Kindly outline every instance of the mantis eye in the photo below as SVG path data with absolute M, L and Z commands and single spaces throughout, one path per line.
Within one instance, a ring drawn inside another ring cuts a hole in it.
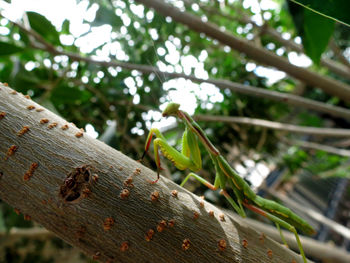
M 164 117 L 174 115 L 176 115 L 179 109 L 180 105 L 181 104 L 173 103 L 169 103 L 166 107 L 162 113 L 163 118 Z

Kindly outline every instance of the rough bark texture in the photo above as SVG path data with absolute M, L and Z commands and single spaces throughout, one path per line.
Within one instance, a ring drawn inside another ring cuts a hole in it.
M 150 184 L 148 180 L 155 178 L 154 172 L 103 143 L 88 136 L 71 124 L 22 95 L 1 84 L 0 91 L 0 198 L 45 227 L 67 242 L 102 261 L 121 262 L 292 262 L 301 262 L 300 256 L 267 238 L 262 238 L 261 234 L 248 227 L 242 220 L 225 215 L 225 221 L 220 220 L 221 211 L 198 197 L 163 177 L 157 184 Z M 225 240 L 227 247 L 221 251 L 218 245 L 220 240 Z M 177 198 L 172 195 L 173 189 L 178 191 Z M 155 192 L 159 193 L 159 198 L 151 197 Z M 155 230 L 153 236 L 149 233 L 147 238 L 147 234 L 151 229 Z M 212 217 L 209 213 L 210 209 L 215 213 Z M 163 226 L 162 219 L 168 224 Z

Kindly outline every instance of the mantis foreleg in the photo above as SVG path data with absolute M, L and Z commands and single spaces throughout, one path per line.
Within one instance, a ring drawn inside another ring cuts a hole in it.
M 150 144 L 154 134 L 157 138 L 153 141 L 154 149 L 154 154 L 157 167 L 157 179 L 150 183 L 156 183 L 159 179 L 159 172 L 162 168 L 160 162 L 159 150 L 161 150 L 166 158 L 170 160 L 178 169 L 183 170 L 188 168 L 194 171 L 201 169 L 201 158 L 197 140 L 195 136 L 191 132 L 185 131 L 182 141 L 182 149 L 183 149 L 181 153 L 173 147 L 169 145 L 165 138 L 159 130 L 155 128 L 152 128 L 149 133 L 147 139 L 144 152 L 141 159 L 145 156 L 146 152 L 149 150 Z

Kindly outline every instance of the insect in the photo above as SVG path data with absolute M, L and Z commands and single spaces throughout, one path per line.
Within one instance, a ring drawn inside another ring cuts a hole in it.
M 303 261 L 306 263 L 306 259 L 296 228 L 308 234 L 315 233 L 314 229 L 303 219 L 286 207 L 275 202 L 258 196 L 228 163 L 220 153 L 218 149 L 212 144 L 204 132 L 197 123 L 193 120 L 189 114 L 179 109 L 180 105 L 176 103 L 169 103 L 162 113 L 163 117 L 173 116 L 178 118 L 184 122 L 185 126 L 185 130 L 182 139 L 182 150 L 180 152 L 168 144 L 165 138 L 158 129 L 154 128 L 151 129 L 146 140 L 145 149 L 141 159 L 142 160 L 149 149 L 154 134 L 157 138 L 153 140 L 155 160 L 157 167 L 157 179 L 151 183 L 156 183 L 159 179 L 159 173 L 161 169 L 159 150 L 163 151 L 163 155 L 173 163 L 180 170 L 190 169 L 192 172 L 187 175 L 181 184 L 182 187 L 191 176 L 212 190 L 216 190 L 220 188 L 221 192 L 239 215 L 246 218 L 244 207 L 267 218 L 275 223 L 278 228 L 283 227 L 294 233 Z M 202 166 L 201 155 L 199 147 L 199 140 L 203 145 L 211 157 L 216 173 L 214 185 L 193 172 L 200 170 Z M 236 199 L 235 201 L 225 190 L 227 185 L 232 189 Z M 282 232 L 280 231 L 282 237 Z

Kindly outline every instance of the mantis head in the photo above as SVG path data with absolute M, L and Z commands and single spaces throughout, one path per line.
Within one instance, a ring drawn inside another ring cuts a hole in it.
M 162 113 L 163 118 L 164 117 L 171 116 L 176 116 L 179 110 L 180 104 L 174 103 L 169 103 L 166 107 Z

